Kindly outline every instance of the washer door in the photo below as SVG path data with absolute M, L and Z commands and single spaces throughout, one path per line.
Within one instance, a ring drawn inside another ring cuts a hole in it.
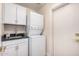
M 29 43 L 30 47 L 29 49 L 31 50 L 29 52 L 31 53 L 29 53 L 31 57 L 32 56 L 45 56 L 45 37 L 41 36 L 31 36 L 30 39 L 30 45 Z

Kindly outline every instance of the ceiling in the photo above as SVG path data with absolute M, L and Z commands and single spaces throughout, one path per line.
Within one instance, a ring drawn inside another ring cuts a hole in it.
M 37 11 L 45 5 L 47 3 L 16 3 L 25 7 L 28 7 L 29 8 Z

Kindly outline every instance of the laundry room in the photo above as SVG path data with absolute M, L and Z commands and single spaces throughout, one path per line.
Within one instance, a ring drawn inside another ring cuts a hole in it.
M 79 3 L 0 3 L 0 56 L 79 56 L 79 25 L 78 27 L 79 23 Z

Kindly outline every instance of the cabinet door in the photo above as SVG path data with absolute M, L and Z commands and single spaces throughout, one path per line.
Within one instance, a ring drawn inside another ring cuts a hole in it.
M 2 3 L 0 3 L 0 48 L 1 46 L 1 42 L 2 30 Z M 0 52 L 0 54 L 1 54 L 1 53 Z
M 0 47 L 0 57 L 2 54 L 2 47 Z
M 28 56 L 28 41 L 23 43 L 22 43 L 18 45 L 18 56 Z
M 0 48 L 1 46 L 1 42 L 2 30 L 2 19 L 0 19 Z
M 0 55 L 1 57 L 1 53 L 0 51 Z
M 2 3 L 0 3 L 0 19 L 2 19 Z
M 4 18 L 3 16 L 3 22 L 9 24 L 15 24 L 16 22 L 16 5 L 11 3 L 6 3 L 4 4 L 3 5 L 3 14 Z
M 3 54 L 1 55 L 6 56 L 16 56 L 17 54 L 16 46 L 12 45 L 8 46 L 3 47 Z
M 26 8 L 21 6 L 17 5 L 17 24 L 22 25 L 26 25 Z

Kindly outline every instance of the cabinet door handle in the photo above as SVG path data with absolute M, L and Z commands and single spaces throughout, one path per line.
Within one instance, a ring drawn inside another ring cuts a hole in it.
M 3 47 L 3 52 L 5 52 L 6 48 L 6 46 Z
M 18 50 L 18 46 L 16 46 L 16 50 Z
M 5 51 L 6 47 L 6 45 L 4 48 Z
M 0 47 L 0 52 L 2 52 L 2 47 Z

